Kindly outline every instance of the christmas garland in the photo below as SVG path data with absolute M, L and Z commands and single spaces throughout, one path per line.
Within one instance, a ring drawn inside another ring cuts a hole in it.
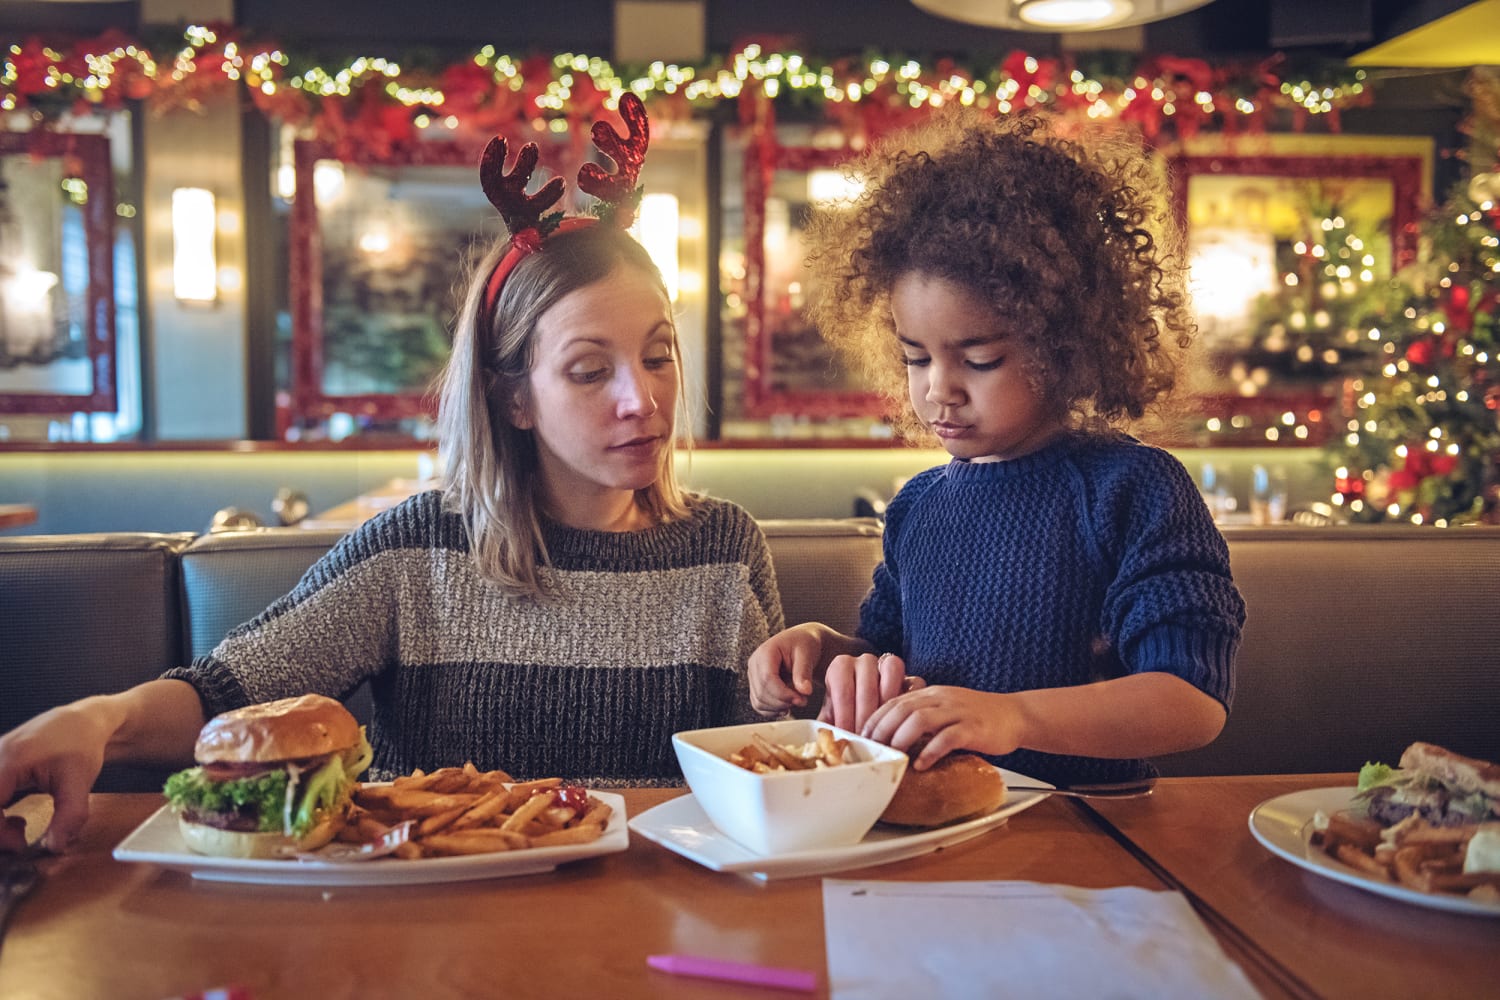
M 626 71 L 598 57 L 572 53 L 524 56 L 499 53 L 490 45 L 447 65 L 421 65 L 390 57 L 362 56 L 327 65 L 231 26 L 191 26 L 180 37 L 155 46 L 116 30 L 87 39 L 0 41 L 0 111 L 27 112 L 44 128 L 66 112 L 119 109 L 136 100 L 158 110 L 193 106 L 243 87 L 263 114 L 299 127 L 307 137 L 366 147 L 366 153 L 397 150 L 434 128 L 484 136 L 524 129 L 565 133 L 587 123 L 628 89 L 644 98 L 655 121 L 710 115 L 727 105 L 746 123 L 765 124 L 780 105 L 841 125 L 856 143 L 951 102 L 974 105 L 1002 114 L 1024 109 L 1133 123 L 1153 143 L 1203 132 L 1263 131 L 1274 125 L 1300 129 L 1316 115 L 1337 131 L 1341 110 L 1370 101 L 1363 71 L 1334 62 L 1299 71 L 1282 55 L 1254 63 L 1212 64 L 1202 59 L 1091 53 L 1056 58 L 1014 51 L 997 65 L 966 65 L 950 58 L 927 62 L 888 55 L 827 57 L 751 43 L 696 65 L 659 62 Z

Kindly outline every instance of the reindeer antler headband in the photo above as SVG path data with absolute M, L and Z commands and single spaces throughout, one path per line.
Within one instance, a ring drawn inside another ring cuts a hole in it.
M 484 304 L 485 313 L 492 313 L 505 279 L 522 259 L 542 249 L 546 239 L 558 232 L 566 232 L 604 222 L 626 229 L 632 224 L 640 198 L 638 176 L 649 142 L 649 124 L 643 103 L 634 93 L 626 93 L 619 99 L 619 110 L 628 134 L 620 137 L 606 121 L 595 121 L 590 132 L 595 146 L 616 165 L 613 175 L 594 163 L 583 164 L 577 175 L 578 188 L 598 199 L 594 216 L 566 216 L 562 211 L 546 212 L 564 195 L 565 181 L 555 176 L 531 196 L 524 192 L 539 159 L 537 144 L 528 142 L 520 149 L 511 172 L 504 171 L 508 145 L 503 137 L 493 137 L 482 154 L 479 171 L 483 191 L 501 215 L 511 235 L 510 244 L 487 281 Z

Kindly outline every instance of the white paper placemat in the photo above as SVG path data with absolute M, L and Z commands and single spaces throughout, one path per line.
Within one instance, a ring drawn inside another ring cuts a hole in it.
M 908 1000 L 913 997 L 977 998 L 1012 997 L 1043 998 L 1104 997 L 1197 1000 L 1204 997 L 1232 1000 L 1259 996 L 1242 971 L 1230 961 L 1181 894 L 1126 887 L 1099 890 L 1017 881 L 922 883 L 824 879 L 824 921 L 831 995 L 836 1000 Z

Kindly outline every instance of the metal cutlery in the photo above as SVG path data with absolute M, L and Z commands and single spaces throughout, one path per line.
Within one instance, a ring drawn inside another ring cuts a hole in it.
M 1007 785 L 1007 792 L 1036 792 L 1045 794 L 1079 798 L 1093 798 L 1124 799 L 1144 797 L 1152 794 L 1156 782 L 1156 778 L 1148 778 L 1141 781 L 1087 785 L 1078 785 L 1056 788 L 1032 785 Z

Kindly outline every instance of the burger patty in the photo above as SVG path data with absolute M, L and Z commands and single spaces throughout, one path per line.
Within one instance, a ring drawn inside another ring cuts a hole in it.
M 1367 807 L 1369 817 L 1384 826 L 1391 826 L 1415 813 L 1432 826 L 1459 826 L 1474 822 L 1471 818 L 1460 812 L 1449 810 L 1450 795 L 1445 789 L 1435 788 L 1425 793 L 1416 801 L 1397 801 L 1395 787 L 1376 788 L 1370 795 Z

